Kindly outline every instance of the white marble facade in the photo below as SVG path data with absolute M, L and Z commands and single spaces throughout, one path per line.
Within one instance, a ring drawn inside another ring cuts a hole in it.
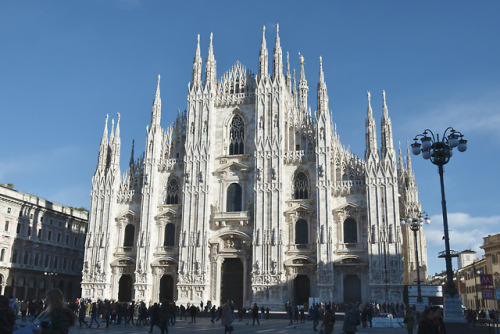
M 379 150 L 369 92 L 366 122 L 366 147 L 364 159 L 358 158 L 341 144 L 328 103 L 327 90 L 320 57 L 317 108 L 313 115 L 308 102 L 308 88 L 302 55 L 299 82 L 291 73 L 287 54 L 285 68 L 278 29 L 270 68 L 264 28 L 257 76 L 238 62 L 217 80 L 212 35 L 203 73 L 199 37 L 193 64 L 192 80 L 188 89 L 188 107 L 166 129 L 161 126 L 160 76 L 154 100 L 144 153 L 135 160 L 133 148 L 128 170 L 120 175 L 120 114 L 108 133 L 107 117 L 99 152 L 98 164 L 92 182 L 90 226 L 86 247 L 82 286 L 83 297 L 151 301 L 167 298 L 181 303 L 207 301 L 217 305 L 229 297 L 242 306 L 257 303 L 279 310 L 287 300 L 302 304 L 309 296 L 339 302 L 372 300 L 402 302 L 404 274 L 408 267 L 403 260 L 404 246 L 399 217 L 419 210 L 418 194 L 409 157 L 397 159 L 393 143 L 392 130 L 384 92 L 381 127 L 381 146 Z

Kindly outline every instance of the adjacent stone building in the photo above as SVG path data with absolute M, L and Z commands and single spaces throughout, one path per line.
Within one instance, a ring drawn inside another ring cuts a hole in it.
M 87 231 L 88 211 L 63 206 L 35 196 L 15 190 L 12 185 L 0 185 L 0 293 L 9 296 L 13 296 L 21 300 L 29 300 L 45 298 L 45 292 L 56 287 L 60 288 L 64 293 L 67 299 L 73 299 L 80 296 L 81 273 L 83 261 L 85 236 Z
M 331 110 L 320 56 L 317 90 L 317 110 L 313 113 L 308 101 L 309 88 L 301 55 L 298 85 L 287 56 L 285 66 L 278 28 L 270 67 L 264 28 L 256 75 L 238 62 L 218 79 L 212 36 L 203 72 L 199 36 L 193 64 L 192 80 L 188 87 L 188 109 L 178 114 L 174 123 L 165 128 L 161 126 L 160 76 L 146 137 L 145 152 L 136 160 L 133 147 L 128 169 L 122 176 L 120 169 L 120 114 L 108 133 L 107 117 L 100 146 L 97 166 L 92 182 L 89 235 L 85 247 L 82 287 L 83 297 L 154 301 L 166 298 L 180 303 L 208 301 L 218 305 L 231 298 L 237 306 L 256 302 L 278 310 L 288 300 L 301 305 L 311 297 L 340 302 L 376 300 L 401 303 L 403 298 L 403 277 L 413 268 L 405 263 L 404 255 L 413 253 L 402 237 L 408 234 L 407 227 L 400 225 L 400 218 L 420 214 L 420 205 L 410 158 L 396 153 L 385 93 L 382 93 L 381 128 L 379 143 L 369 92 L 367 111 L 359 114 L 359 119 L 365 118 L 366 144 L 364 159 L 357 157 L 340 142 Z M 426 250 L 422 249 L 421 266 L 427 266 Z

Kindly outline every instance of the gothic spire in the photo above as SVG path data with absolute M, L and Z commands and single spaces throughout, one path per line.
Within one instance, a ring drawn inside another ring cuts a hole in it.
M 386 97 L 385 90 L 383 90 L 383 114 L 381 124 L 381 132 L 382 142 L 381 155 L 384 159 L 389 154 L 392 159 L 395 159 L 395 154 L 394 150 L 393 141 L 392 128 L 391 121 L 388 115 L 388 110 L 386 102 Z
M 287 70 L 286 79 L 286 83 L 289 88 L 290 92 L 291 92 L 292 87 L 290 67 L 289 52 L 287 52 Z
M 108 149 L 108 121 L 109 115 L 107 114 L 106 113 L 105 124 L 99 150 L 98 163 L 98 167 L 99 165 L 102 169 L 106 164 L 106 160 Z
M 132 143 L 131 155 L 129 165 L 130 172 L 132 173 L 134 169 L 134 152 L 135 140 L 133 140 Z
M 371 105 L 371 93 L 367 91 L 368 104 L 367 111 L 367 117 L 365 125 L 366 125 L 366 139 L 365 159 L 367 162 L 371 156 L 374 160 L 378 160 L 378 152 L 377 145 L 376 128 L 375 121 L 373 117 L 373 113 Z
M 299 53 L 300 55 L 300 60 L 301 68 L 299 84 L 299 108 L 302 110 L 307 111 L 307 100 L 308 90 L 307 81 L 305 77 L 304 63 L 304 59 L 303 55 Z
M 274 52 L 273 59 L 273 80 L 277 80 L 276 79 L 281 77 L 283 72 L 282 55 L 282 50 L 280 45 L 279 28 L 279 24 L 277 24 L 276 27 L 276 36 Z
M 399 171 L 403 172 L 404 170 L 404 166 L 402 153 L 401 148 L 401 144 L 399 141 L 399 146 L 398 163 L 398 173 Z
M 217 81 L 216 76 L 216 62 L 214 57 L 213 48 L 213 33 L 211 33 L 210 36 L 210 41 L 207 59 L 206 58 L 205 75 L 205 85 L 209 84 L 210 83 L 215 90 Z
M 117 120 L 116 127 L 111 145 L 111 165 L 115 168 L 119 168 L 120 150 L 121 146 L 120 129 L 120 113 L 117 113 Z
M 200 47 L 200 36 L 198 33 L 197 40 L 197 44 L 196 53 L 193 62 L 192 84 L 193 87 L 199 87 L 201 86 L 202 70 L 202 63 Z
M 319 112 L 322 113 L 328 113 L 328 99 L 327 88 L 326 84 L 324 80 L 324 76 L 322 64 L 322 58 L 320 55 L 319 60 L 320 65 L 319 76 L 319 80 L 317 88 L 317 107 Z
M 258 79 L 260 80 L 268 75 L 268 52 L 266 44 L 265 33 L 266 28 L 267 27 L 263 26 L 261 48 L 259 56 L 259 70 Z
M 156 88 L 155 98 L 153 102 L 152 112 L 151 119 L 151 130 L 154 126 L 158 126 L 160 125 L 161 113 L 161 107 L 160 86 L 160 75 L 158 75 L 157 90 Z
M 406 167 L 409 173 L 413 173 L 412 166 L 411 156 L 409 146 L 408 140 L 407 142 L 407 162 Z

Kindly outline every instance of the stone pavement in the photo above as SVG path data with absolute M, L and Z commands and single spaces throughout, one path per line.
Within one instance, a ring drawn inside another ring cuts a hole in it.
M 279 319 L 261 320 L 261 326 L 253 326 L 251 319 L 248 317 L 241 322 L 237 320 L 233 323 L 234 329 L 233 334 L 246 333 L 278 334 L 283 333 L 306 334 L 319 333 L 312 330 L 312 322 L 307 320 L 305 324 L 297 323 L 288 327 L 288 320 L 284 319 Z M 191 324 L 188 316 L 188 320 L 178 320 L 175 326 L 168 326 L 169 334 L 185 333 L 220 334 L 224 334 L 224 329 L 219 322 L 212 324 L 209 318 L 197 318 L 196 324 Z M 112 325 L 107 329 L 102 322 L 100 328 L 96 328 L 94 323 L 94 328 L 80 328 L 78 324 L 70 329 L 70 334 L 80 334 L 135 333 L 148 333 L 149 327 L 144 326 L 140 327 L 136 326 Z M 358 333 L 366 333 L 381 334 L 385 333 L 392 334 L 404 334 L 408 332 L 405 329 L 383 328 L 362 328 L 362 326 L 358 326 Z M 333 334 L 342 334 L 342 321 L 336 321 Z M 156 326 L 153 330 L 153 334 L 160 334 L 161 330 Z M 90 320 L 87 316 L 86 320 Z

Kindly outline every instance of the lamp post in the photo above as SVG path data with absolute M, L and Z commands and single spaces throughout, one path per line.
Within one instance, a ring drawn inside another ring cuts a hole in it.
M 421 295 L 421 291 L 420 268 L 419 261 L 418 242 L 417 233 L 420 229 L 421 226 L 424 221 L 428 224 L 430 224 L 430 219 L 426 213 L 425 219 L 420 213 L 418 218 L 412 218 L 410 217 L 405 220 L 401 218 L 401 223 L 402 225 L 406 224 L 413 232 L 414 236 L 415 248 L 416 263 L 417 279 L 417 303 L 421 304 L 423 300 Z
M 457 294 L 457 290 L 453 280 L 452 257 L 450 250 L 448 224 L 444 185 L 444 180 L 443 175 L 444 171 L 443 166 L 448 163 L 453 154 L 453 148 L 457 148 L 458 152 L 465 152 L 467 148 L 467 140 L 463 139 L 463 134 L 449 126 L 440 138 L 439 134 L 434 134 L 430 129 L 425 129 L 423 133 L 415 136 L 414 141 L 411 145 L 413 155 L 419 155 L 422 151 L 422 157 L 426 160 L 430 160 L 433 164 L 438 166 L 438 170 L 440 177 L 442 204 L 443 223 L 444 227 L 445 255 L 447 280 L 446 287 L 446 292 L 449 310 L 445 309 L 445 318 L 454 321 L 463 321 L 463 314 L 461 310 L 461 305 L 455 305 L 460 303 Z M 462 315 L 461 320 L 458 314 L 459 310 Z M 420 144 L 418 141 L 420 138 Z M 450 315 L 454 313 L 454 316 Z

